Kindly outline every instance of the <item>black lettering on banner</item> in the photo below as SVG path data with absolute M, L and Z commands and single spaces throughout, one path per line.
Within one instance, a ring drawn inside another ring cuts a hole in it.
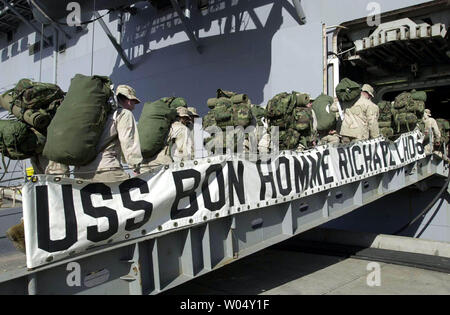
M 51 253 L 66 250 L 76 243 L 78 239 L 77 222 L 75 212 L 71 185 L 62 185 L 63 201 L 63 206 L 65 218 L 65 227 L 66 235 L 64 239 L 52 241 L 50 238 L 49 203 L 48 202 L 48 186 L 36 186 L 36 210 L 37 228 L 38 248 Z
M 171 209 L 171 220 L 193 216 L 199 209 L 196 195 L 195 191 L 199 185 L 201 180 L 201 175 L 198 171 L 191 169 L 186 170 L 173 172 L 173 176 L 175 184 L 176 190 L 176 197 Z M 184 192 L 183 180 L 190 178 L 194 179 L 194 184 L 192 188 Z M 178 209 L 179 203 L 184 197 L 189 197 L 190 201 L 190 207 L 183 209 Z
M 389 151 L 388 144 L 384 141 L 380 143 L 381 148 L 382 152 L 383 159 L 384 165 L 384 167 L 388 167 L 387 158 L 388 153 Z
M 323 173 L 325 184 L 329 184 L 333 182 L 334 181 L 334 177 L 332 176 L 328 176 L 329 165 L 328 163 L 330 154 L 329 149 L 326 149 L 323 154 L 322 163 L 321 165 Z
M 278 161 L 278 167 L 276 173 L 279 191 L 283 196 L 287 196 L 291 193 L 292 189 L 292 186 L 290 172 L 290 161 L 285 157 L 280 157 Z M 280 169 L 282 164 L 285 165 L 285 170 L 287 186 L 286 188 L 283 188 L 283 184 L 281 178 L 281 173 Z
M 391 144 L 389 147 L 389 166 L 396 166 L 396 162 L 394 158 L 393 149 Z M 394 146 L 396 149 L 396 146 L 394 142 Z M 397 152 L 398 154 L 398 149 Z
M 262 172 L 261 165 L 262 161 L 258 160 L 256 164 L 261 181 L 261 183 L 260 200 L 262 201 L 266 199 L 265 194 L 266 196 L 266 186 L 269 182 L 270 183 L 272 190 L 272 199 L 276 199 L 277 195 L 275 184 L 273 176 L 273 173 L 270 171 L 268 175 L 264 175 Z M 268 160 L 267 165 L 270 165 L 271 161 L 272 160 Z
M 227 161 L 228 169 L 228 178 L 229 192 L 230 206 L 233 207 L 235 206 L 234 197 L 234 190 L 236 191 L 240 205 L 245 204 L 244 181 L 243 177 L 244 173 L 244 166 L 241 160 L 238 163 L 238 176 L 236 176 L 234 166 L 232 161 Z
M 378 153 L 378 145 L 376 142 L 374 150 L 374 170 L 376 171 L 382 168 L 383 168 L 382 162 L 380 157 Z
M 317 160 L 313 157 L 308 155 L 308 159 L 310 160 L 311 164 L 311 173 L 310 188 L 313 188 L 317 185 L 322 185 L 322 182 L 320 174 L 320 169 L 321 159 L 322 155 L 319 153 L 317 153 Z
M 416 143 L 417 154 L 419 155 L 423 155 L 424 153 L 424 147 L 422 143 L 418 141 Z
M 94 242 L 100 242 L 106 240 L 118 232 L 118 217 L 116 211 L 110 208 L 106 207 L 93 207 L 92 202 L 91 196 L 94 194 L 101 194 L 103 200 L 112 200 L 113 198 L 112 193 L 110 187 L 102 183 L 94 183 L 88 185 L 81 190 L 81 199 L 84 213 L 96 219 L 104 217 L 108 218 L 108 230 L 103 232 L 99 232 L 99 227 L 96 225 L 87 227 L 87 240 Z
M 354 161 L 353 161 L 350 149 L 350 147 L 348 147 L 346 151 L 347 151 L 347 155 L 350 163 L 351 171 L 351 177 L 354 177 L 355 175 Z
M 147 182 L 141 179 L 137 178 L 132 178 L 120 184 L 119 188 L 121 195 L 122 202 L 124 207 L 130 210 L 136 211 L 140 211 L 144 210 L 144 216 L 141 222 L 137 223 L 135 222 L 135 218 L 129 219 L 126 222 L 125 231 L 132 231 L 138 229 L 144 225 L 148 222 L 151 216 L 153 208 L 153 204 L 149 202 L 143 200 L 135 201 L 131 200 L 130 190 L 134 188 L 139 188 L 141 194 L 145 194 L 149 193 L 149 188 Z
M 226 202 L 225 191 L 225 186 L 223 172 L 221 164 L 216 164 L 209 167 L 206 172 L 205 178 L 202 185 L 202 192 L 205 206 L 208 210 L 212 211 L 216 211 L 221 209 L 225 206 Z M 214 172 L 218 183 L 219 193 L 219 199 L 216 203 L 212 201 L 211 194 L 209 188 L 209 178 Z
M 369 143 L 369 145 L 363 145 L 363 154 L 365 162 L 366 170 L 372 172 L 373 172 L 372 163 L 372 147 Z M 369 148 L 367 154 L 366 150 L 367 146 Z
M 408 139 L 408 143 L 410 155 L 411 159 L 414 159 L 416 156 L 416 151 L 415 140 L 413 136 L 409 136 Z
M 345 173 L 345 177 L 348 178 L 349 178 L 348 163 L 346 154 L 344 149 L 342 148 L 338 148 L 337 151 L 338 151 L 339 159 L 339 168 L 341 176 L 341 179 L 344 179 L 344 171 Z
M 408 144 L 408 140 L 407 138 L 403 138 L 402 141 L 404 153 L 405 160 L 409 160 L 410 158 L 410 154 Z
M 362 152 L 361 148 L 357 145 L 352 147 L 352 157 L 355 164 L 355 166 L 356 174 L 360 176 L 361 175 L 364 173 L 364 167 L 365 166 L 361 165 L 361 168 L 358 169 L 356 163 L 357 160 L 356 153 L 359 153 L 360 156 L 362 153 Z
M 405 160 L 404 156 L 402 157 L 400 153 L 399 146 L 400 146 L 400 142 L 398 143 L 394 143 L 397 153 L 401 163 L 403 163 Z M 395 163 L 394 164 L 395 166 Z
M 302 189 L 306 191 L 308 184 L 309 186 L 309 165 L 308 161 L 303 157 L 305 156 L 301 156 L 302 160 L 303 163 L 300 163 L 300 162 L 297 158 L 293 157 L 294 163 L 294 173 L 296 192 L 297 194 L 301 192 L 300 184 L 302 188 Z

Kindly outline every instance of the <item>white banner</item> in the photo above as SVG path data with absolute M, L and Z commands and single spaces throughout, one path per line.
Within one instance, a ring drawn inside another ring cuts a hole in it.
M 33 268 L 81 253 L 93 247 L 112 244 L 202 223 L 242 212 L 289 201 L 391 170 L 399 168 L 425 157 L 420 132 L 412 132 L 404 135 L 394 143 L 379 139 L 366 141 L 347 146 L 322 146 L 303 153 L 283 152 L 273 160 L 253 162 L 233 156 L 218 156 L 171 165 L 155 174 L 143 175 L 122 182 L 109 184 L 88 182 L 51 176 L 38 176 L 26 184 L 23 190 L 23 206 L 26 237 L 27 267 Z

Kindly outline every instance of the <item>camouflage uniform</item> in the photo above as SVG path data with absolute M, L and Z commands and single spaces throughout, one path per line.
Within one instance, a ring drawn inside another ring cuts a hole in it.
M 144 159 L 141 165 L 142 173 L 150 171 L 151 172 L 164 165 L 168 165 L 174 162 L 179 162 L 187 160 L 192 160 L 194 157 L 194 147 L 189 128 L 179 121 L 175 121 L 171 126 L 166 142 L 165 148 L 156 156 L 150 159 Z M 190 117 L 189 112 L 186 108 L 182 107 L 177 108 L 178 117 Z
M 345 138 L 348 138 L 343 142 L 348 142 L 354 140 L 365 140 L 380 137 L 378 121 L 379 115 L 379 108 L 371 100 L 367 99 L 363 96 L 351 107 L 346 110 L 344 119 L 341 126 L 340 135 Z
M 442 135 L 437 123 L 435 119 L 431 117 L 431 111 L 427 108 L 424 113 L 423 119 L 424 127 L 424 132 L 425 136 L 429 136 L 430 128 L 433 134 L 433 137 L 434 143 L 430 143 L 425 146 L 425 150 L 426 154 L 430 154 L 433 153 L 434 145 L 434 144 L 439 143 L 440 143 Z
M 120 161 L 124 159 L 128 166 L 137 171 L 142 160 L 139 137 L 136 122 L 131 111 L 123 108 L 119 108 L 108 116 L 103 133 L 97 146 L 99 153 L 94 161 L 85 166 L 75 168 L 75 177 L 101 182 L 112 182 L 127 180 L 130 176 L 124 171 Z M 117 88 L 117 95 L 121 94 L 130 100 L 134 100 L 140 102 L 135 95 L 135 91 L 130 87 L 122 85 Z

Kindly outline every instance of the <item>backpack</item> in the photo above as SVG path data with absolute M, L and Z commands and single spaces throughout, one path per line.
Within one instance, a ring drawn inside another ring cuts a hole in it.
M 414 92 L 403 92 L 396 97 L 392 111 L 394 124 L 397 130 L 397 133 L 401 133 L 413 130 L 417 125 L 423 116 L 425 109 L 425 101 L 421 100 L 414 99 L 413 93 L 417 94 L 416 98 L 426 99 L 426 92 L 417 92 L 413 91 Z
M 302 133 L 307 133 L 311 132 L 313 128 L 312 127 L 313 120 L 312 113 L 310 108 L 302 107 L 297 107 L 293 110 L 291 127 L 295 130 Z
M 347 78 L 342 79 L 336 88 L 336 93 L 338 98 L 340 102 L 351 102 L 356 100 L 360 97 L 362 89 L 360 85 L 357 83 Z
M 24 79 L 19 82 L 16 88 L 11 90 L 0 96 L 0 105 L 21 121 L 26 123 L 40 132 L 46 134 L 48 125 L 55 114 L 57 109 L 63 101 L 64 93 L 58 86 L 51 84 L 37 83 Z M 26 90 L 24 86 L 30 86 Z
M 306 106 L 310 101 L 309 95 L 293 91 L 292 93 L 285 92 L 278 94 L 268 102 L 266 109 L 266 115 L 268 122 L 270 126 L 277 126 L 282 129 L 288 129 L 291 118 L 290 116 L 293 112 L 294 108 L 297 107 Z
M 60 87 L 54 84 L 37 82 L 34 82 L 28 79 L 21 79 L 17 84 L 14 89 L 9 91 L 12 97 L 12 104 L 10 105 L 15 105 L 23 109 L 35 109 L 33 110 L 46 109 L 54 101 L 63 99 L 65 94 Z
M 379 108 L 379 123 L 383 122 L 384 123 L 386 124 L 389 123 L 389 127 L 391 126 L 392 118 L 392 112 L 391 108 L 392 106 L 391 102 L 387 101 L 382 101 L 377 104 Z
M 47 139 L 43 154 L 49 160 L 67 165 L 79 166 L 83 166 L 88 164 L 94 160 L 98 154 L 97 145 L 103 132 L 108 116 L 112 109 L 110 100 L 113 96 L 113 92 L 111 88 L 111 82 L 108 77 L 96 76 L 85 76 L 78 73 L 71 81 L 70 87 L 64 100 L 58 109 L 48 128 Z
M 12 160 L 24 160 L 41 153 L 45 144 L 45 136 L 33 129 L 23 122 L 15 120 L 0 120 L 0 148 L 2 155 L 7 157 Z
M 443 144 L 448 144 L 449 142 L 449 138 L 450 124 L 448 120 L 444 119 L 436 119 L 439 129 L 441 133 L 441 142 L 445 143 Z
M 312 108 L 316 116 L 317 122 L 317 127 L 318 131 L 328 131 L 336 129 L 336 114 L 330 111 L 330 106 L 334 103 L 334 99 L 330 96 L 322 94 L 312 103 Z
M 151 103 L 145 103 L 138 125 L 138 130 L 142 155 L 145 158 L 151 158 L 157 155 L 166 145 L 166 140 L 172 124 L 176 119 L 177 115 L 176 106 L 182 103 L 179 98 L 163 98 Z
M 217 91 L 217 98 L 208 100 L 208 107 L 212 108 L 210 112 L 212 116 L 208 116 L 208 122 L 205 124 L 212 123 L 212 117 L 214 117 L 215 125 L 224 130 L 229 126 L 241 126 L 245 128 L 252 124 L 253 120 L 253 116 L 250 102 L 246 94 L 238 94 L 234 92 L 226 91 L 219 89 Z

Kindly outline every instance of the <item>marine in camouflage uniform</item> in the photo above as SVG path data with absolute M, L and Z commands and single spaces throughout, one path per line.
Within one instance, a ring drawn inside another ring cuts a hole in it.
M 144 159 L 141 165 L 141 172 L 153 172 L 161 166 L 168 165 L 174 162 L 180 162 L 194 159 L 194 147 L 190 131 L 188 127 L 190 123 L 191 119 L 190 111 L 184 107 L 179 107 L 177 110 L 177 114 L 178 120 L 172 123 L 169 133 L 166 140 L 166 145 L 163 150 L 160 151 L 156 157 L 149 159 Z
M 135 173 L 139 173 L 139 167 L 142 160 L 138 130 L 136 122 L 132 113 L 136 105 L 141 102 L 137 97 L 134 89 L 125 85 L 121 85 L 117 87 L 116 94 L 119 106 L 119 108 L 108 116 L 103 133 L 97 146 L 100 152 L 94 161 L 85 166 L 75 168 L 75 176 L 79 178 L 90 180 L 97 182 L 111 182 L 124 181 L 130 177 L 124 170 L 120 160 L 125 160 L 129 167 L 133 169 Z
M 374 97 L 374 89 L 369 85 L 365 84 L 362 89 L 361 96 L 357 102 L 352 106 L 345 110 L 345 114 L 340 133 L 343 138 L 342 143 L 349 143 L 353 141 L 373 139 L 380 136 L 378 123 L 379 115 L 379 107 L 370 100 Z
M 428 154 L 432 154 L 435 146 L 438 147 L 440 146 L 441 140 L 442 135 L 436 120 L 431 116 L 431 110 L 427 109 L 426 109 L 422 120 L 424 124 L 424 133 L 425 137 L 429 136 L 431 131 L 433 135 L 433 143 L 428 143 L 425 147 L 425 153 Z

